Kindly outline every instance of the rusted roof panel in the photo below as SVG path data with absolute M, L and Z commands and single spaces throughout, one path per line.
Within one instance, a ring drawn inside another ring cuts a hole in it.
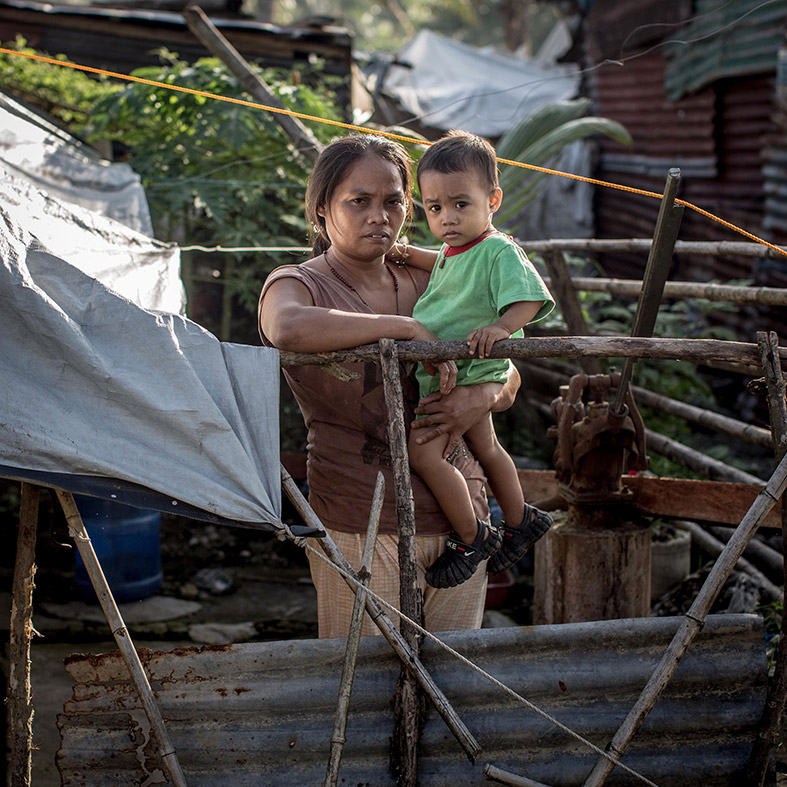
M 188 783 L 200 787 L 321 784 L 325 774 L 344 647 L 344 640 L 304 640 L 146 653 L 143 659 Z M 707 786 L 740 784 L 765 699 L 766 669 L 761 619 L 754 615 L 712 616 L 681 663 L 664 696 L 634 740 L 624 761 L 663 787 L 701 783 Z M 602 747 L 609 740 L 639 694 L 677 628 L 679 618 L 647 618 L 524 628 L 517 627 L 445 634 L 446 642 L 547 712 Z M 428 641 L 423 650 L 426 666 L 484 748 L 477 765 L 471 765 L 441 719 L 430 709 L 420 748 L 419 785 L 478 785 L 486 761 L 535 780 L 557 785 L 581 783 L 597 755 Z M 149 727 L 117 653 L 102 656 L 72 656 L 67 667 L 77 684 L 58 721 L 62 744 L 58 759 L 63 785 L 153 784 L 164 768 L 149 739 Z M 400 667 L 382 638 L 363 638 L 360 651 L 340 778 L 343 784 L 394 785 L 388 770 L 393 696 Z M 630 783 L 630 778 L 617 773 L 612 783 Z
M 614 172 L 639 172 L 664 178 L 670 166 L 680 166 L 686 175 L 709 177 L 716 174 L 716 147 L 713 133 L 714 93 L 708 90 L 676 102 L 668 102 L 664 90 L 664 61 L 660 51 L 656 50 L 619 66 L 608 65 L 598 71 L 596 79 L 598 114 L 620 121 L 632 135 L 633 143 L 629 146 L 603 140 L 602 169 Z
M 668 63 L 666 79 L 667 93 L 670 98 L 677 99 L 722 78 L 761 74 L 773 74 L 776 67 L 776 53 L 784 42 L 785 22 L 787 18 L 787 0 L 774 0 L 765 4 L 759 0 L 739 0 L 719 6 L 718 0 L 697 0 L 695 12 L 691 22 L 667 38 L 681 43 L 665 43 L 665 53 Z
M 210 54 L 190 33 L 180 13 L 129 8 L 103 8 L 30 2 L 26 0 L 4 0 L 0 5 L 0 41 L 13 40 L 17 33 L 23 34 L 30 46 L 54 54 L 64 54 L 77 63 L 127 73 L 142 66 L 159 64 L 158 48 L 165 47 L 190 62 Z M 315 55 L 322 59 L 325 73 L 350 78 L 352 37 L 344 28 L 286 28 L 252 20 L 215 18 L 211 20 L 234 47 L 246 58 L 267 66 L 290 67 L 295 64 L 308 65 Z

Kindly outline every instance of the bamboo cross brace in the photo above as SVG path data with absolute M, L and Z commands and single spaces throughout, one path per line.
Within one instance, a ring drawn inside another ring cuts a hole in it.
M 539 337 L 499 340 L 488 353 L 490 358 L 579 358 L 584 356 L 621 358 L 634 357 L 642 359 L 681 360 L 696 362 L 723 362 L 760 367 L 759 349 L 755 343 L 709 339 L 688 339 L 593 336 L 564 336 L 560 337 Z M 450 359 L 470 359 L 469 349 L 466 341 L 397 341 L 399 361 L 440 361 Z M 280 350 L 280 361 L 283 366 L 379 361 L 379 348 L 376 343 L 345 350 L 316 353 L 296 353 Z M 780 348 L 777 354 L 783 366 L 787 361 L 787 348 Z
M 39 489 L 27 483 L 21 483 L 20 518 L 13 582 L 13 589 L 10 624 L 9 677 L 7 701 L 10 739 L 9 787 L 30 787 L 31 781 L 32 725 L 34 713 L 30 677 L 30 645 L 33 632 L 32 617 L 32 606 L 35 571 L 35 551 L 39 501 Z
M 364 587 L 359 587 L 356 596 L 353 608 L 347 641 L 334 723 L 331 739 L 331 751 L 323 787 L 333 787 L 337 784 L 339 770 L 344 744 L 346 740 L 346 728 L 350 701 L 365 608 L 366 593 Z M 371 570 L 385 491 L 385 482 L 383 474 L 378 472 L 377 480 L 372 500 L 360 570 L 358 576 L 362 585 L 366 586 L 371 576 Z
M 784 618 L 777 649 L 774 677 L 770 684 L 759 732 L 754 744 L 748 767 L 748 784 L 754 787 L 761 787 L 765 782 L 773 749 L 779 733 L 787 700 L 787 634 Z M 769 414 L 772 428 L 773 444 L 777 459 L 787 456 L 787 404 L 785 400 L 785 383 L 777 355 L 778 341 L 775 333 L 759 332 L 758 339 L 767 389 Z M 784 580 L 784 590 L 787 590 L 787 524 L 787 502 L 782 500 L 782 541 Z
M 764 518 L 781 498 L 787 485 L 787 456 L 785 456 L 738 526 L 711 570 L 690 608 L 685 614 L 679 628 L 639 697 L 607 747 L 607 751 L 616 759 L 621 759 L 631 740 L 661 696 L 683 656 L 702 627 L 712 605 L 746 547 Z M 606 758 L 599 758 L 582 787 L 599 787 L 604 784 L 615 765 Z
M 395 341 L 384 337 L 379 342 L 381 367 L 386 407 L 388 440 L 391 452 L 397 520 L 400 593 L 399 606 L 404 616 L 399 624 L 403 635 L 415 654 L 419 654 L 419 640 L 416 632 L 405 618 L 423 624 L 422 600 L 417 580 L 414 506 L 410 473 L 398 352 Z M 398 773 L 398 787 L 415 787 L 417 780 L 418 744 L 423 726 L 424 704 L 413 676 L 403 666 L 398 682 L 395 698 L 395 712 L 394 744 L 391 753 L 392 772 Z
M 74 540 L 114 638 L 126 664 L 158 744 L 163 763 L 175 787 L 187 787 L 187 783 L 165 725 L 148 679 L 113 596 L 91 542 L 72 494 L 61 489 L 55 490 L 69 527 L 69 534 Z
M 366 610 L 396 654 L 414 676 L 464 750 L 469 760 L 474 763 L 481 750 L 480 746 L 417 656 L 376 600 L 366 597 Z M 292 478 L 282 465 L 280 469 L 284 491 L 298 513 L 309 526 L 321 531 L 321 536 L 317 540 L 324 554 L 345 573 L 357 581 L 358 577 L 344 555 L 334 542 Z M 354 593 L 358 591 L 352 581 L 344 577 L 345 581 Z

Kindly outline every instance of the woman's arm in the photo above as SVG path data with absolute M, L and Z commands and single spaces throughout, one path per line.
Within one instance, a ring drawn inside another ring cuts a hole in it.
M 465 432 L 489 412 L 500 412 L 512 407 L 522 380 L 515 366 L 510 364 L 508 380 L 504 383 L 491 382 L 458 387 L 446 396 L 436 393 L 422 399 L 415 411 L 417 415 L 426 416 L 415 420 L 410 427 L 414 429 L 429 429 L 418 435 L 416 442 L 423 444 L 443 434 L 449 435 L 444 457 L 451 453 Z
M 433 340 L 435 336 L 411 317 L 356 313 L 315 306 L 308 288 L 294 278 L 280 278 L 269 286 L 261 300 L 259 308 L 259 328 L 271 344 L 279 349 L 295 352 L 321 352 L 351 348 L 376 341 L 384 337 L 400 340 Z

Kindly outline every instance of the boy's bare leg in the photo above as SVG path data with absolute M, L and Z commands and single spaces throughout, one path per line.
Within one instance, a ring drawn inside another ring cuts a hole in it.
M 461 539 L 467 543 L 472 543 L 478 535 L 478 525 L 472 501 L 464 478 L 454 466 L 442 457 L 448 440 L 447 434 L 420 445 L 415 442 L 415 436 L 411 434 L 408 448 L 411 467 L 424 481 L 429 487 L 452 526 Z
M 510 456 L 497 439 L 491 415 L 484 418 L 465 433 L 465 438 L 472 452 L 483 468 L 491 490 L 503 513 L 504 520 L 509 527 L 518 527 L 524 518 L 525 510 L 525 502 L 516 467 Z

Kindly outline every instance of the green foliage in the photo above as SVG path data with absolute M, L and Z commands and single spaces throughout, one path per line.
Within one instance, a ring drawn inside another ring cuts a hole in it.
M 96 103 L 86 133 L 90 141 L 111 139 L 128 148 L 127 161 L 140 176 L 148 197 L 156 238 L 188 245 L 195 244 L 232 247 L 305 245 L 308 233 L 303 208 L 305 186 L 310 170 L 310 160 L 300 155 L 269 111 L 142 83 L 129 83 L 116 93 Z M 135 70 L 132 76 L 244 101 L 249 100 L 235 78 L 217 58 L 204 58 L 189 64 L 168 51 L 161 51 L 162 65 Z M 215 254 L 210 263 L 225 270 L 221 281 L 239 309 L 237 324 L 242 327 L 235 340 L 253 340 L 254 316 L 261 283 L 272 268 L 288 260 L 280 256 L 234 253 L 232 262 Z M 293 85 L 291 74 L 255 68 L 285 108 L 329 119 L 340 119 L 332 98 L 330 79 L 315 88 L 298 79 Z M 317 123 L 312 131 L 319 140 L 327 141 L 336 129 Z M 232 323 L 228 333 L 217 325 L 206 326 L 232 340 Z
M 303 244 L 305 235 L 302 205 L 303 190 L 309 170 L 308 161 L 299 155 L 268 111 L 139 83 L 130 83 L 115 94 L 99 102 L 94 109 L 87 138 L 120 140 L 128 149 L 128 163 L 139 173 L 147 192 L 157 237 L 163 239 L 233 246 Z M 170 52 L 162 52 L 162 66 L 137 69 L 132 76 L 243 100 L 249 100 L 225 66 L 217 59 L 207 57 L 189 65 Z M 272 71 L 259 72 L 286 108 L 336 120 L 337 114 L 329 95 L 307 86 L 288 84 Z M 329 129 L 324 126 L 314 129 L 316 135 L 325 139 Z
M 75 133 L 79 133 L 96 101 L 117 91 L 121 87 L 103 78 L 93 78 L 79 70 L 8 54 L 0 53 L 0 82 L 8 93 L 48 114 Z M 18 35 L 13 43 L 3 43 L 3 48 L 27 54 L 42 54 L 27 46 L 25 38 Z M 61 54 L 52 58 L 63 61 L 68 58 Z
M 598 134 L 602 134 L 624 144 L 631 144 L 631 136 L 619 122 L 603 118 L 585 116 L 591 105 L 590 99 L 584 98 L 570 101 L 556 102 L 541 108 L 522 119 L 499 140 L 496 150 L 498 157 L 545 168 L 550 168 L 569 144 Z M 496 217 L 496 223 L 502 228 L 513 228 L 516 217 L 535 196 L 546 174 L 504 163 L 501 167 L 500 184 L 506 197 Z

